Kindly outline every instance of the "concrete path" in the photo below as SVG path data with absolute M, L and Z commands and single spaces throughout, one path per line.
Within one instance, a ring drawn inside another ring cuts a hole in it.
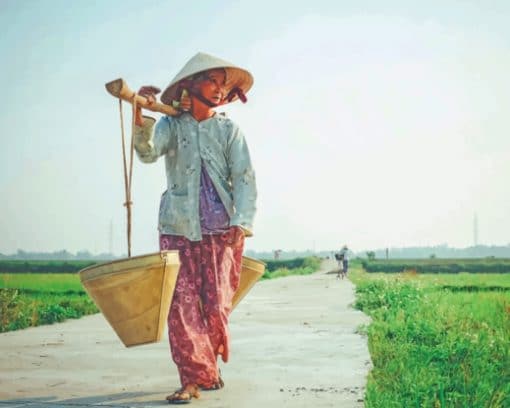
M 259 282 L 232 314 L 230 324 L 232 341 L 231 362 L 220 367 L 226 387 L 220 391 L 202 392 L 202 398 L 193 401 L 192 406 L 217 408 L 328 407 L 362 407 L 366 376 L 371 366 L 366 337 L 356 334 L 357 326 L 368 323 L 368 317 L 350 306 L 354 299 L 354 287 L 350 281 L 337 279 L 335 274 L 327 273 L 335 267 L 334 261 L 325 261 L 322 270 L 310 276 L 297 276 Z M 177 372 L 170 358 L 167 340 L 154 344 L 126 349 L 101 315 L 97 314 L 77 320 L 70 320 L 64 323 L 0 334 L 0 407 L 147 407 L 168 406 L 164 399 L 167 394 L 179 387 Z

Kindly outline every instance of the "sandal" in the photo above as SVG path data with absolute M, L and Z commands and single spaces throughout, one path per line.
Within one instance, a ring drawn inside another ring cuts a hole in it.
M 184 388 L 177 390 L 172 394 L 166 397 L 169 404 L 187 404 L 191 402 L 193 398 L 199 399 L 200 395 L 197 387 L 194 387 L 194 390 L 188 390 Z

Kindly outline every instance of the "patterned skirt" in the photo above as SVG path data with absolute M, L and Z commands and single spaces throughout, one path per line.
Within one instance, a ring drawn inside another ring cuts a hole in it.
M 228 318 L 232 309 L 232 298 L 238 288 L 244 240 L 236 247 L 227 244 L 231 233 L 204 235 L 202 241 L 192 241 L 180 236 L 160 235 L 160 250 L 178 250 L 181 262 L 174 295 L 168 317 L 168 330 L 170 347 L 173 360 L 177 365 L 182 386 L 193 384 L 208 388 L 218 383 L 219 379 L 217 358 L 220 354 L 223 361 L 227 363 L 229 356 L 229 341 Z

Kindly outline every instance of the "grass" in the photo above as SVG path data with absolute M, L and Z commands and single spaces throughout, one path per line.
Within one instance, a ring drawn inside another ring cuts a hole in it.
M 0 332 L 11 331 L 44 324 L 49 324 L 63 321 L 69 318 L 78 318 L 84 315 L 96 313 L 98 309 L 82 288 L 78 275 L 72 274 L 14 273 L 16 274 L 0 274 Z
M 480 274 L 485 273 L 501 273 L 503 274 L 510 273 L 510 259 L 506 258 L 491 258 L 455 259 L 439 259 L 435 258 L 427 259 L 400 259 L 378 260 L 362 260 L 362 265 L 367 272 L 400 273 L 407 270 L 414 270 L 420 273 L 445 274 L 449 273 L 454 274 L 465 272 Z
M 371 316 L 372 322 L 367 329 L 370 352 L 374 366 L 368 378 L 365 401 L 367 407 L 499 407 L 510 406 L 510 276 L 493 274 L 424 275 L 415 273 L 390 274 L 367 273 L 359 268 L 353 268 L 350 277 L 357 286 L 356 307 Z
M 291 267 L 280 267 L 271 271 L 270 268 L 266 268 L 266 270 L 262 278 L 264 280 L 284 277 L 294 275 L 307 275 L 315 272 L 320 269 L 321 260 L 316 257 L 310 257 L 306 258 L 298 258 L 294 260 L 287 261 Z M 298 260 L 302 261 L 298 263 L 292 261 Z M 299 264 L 301 266 L 296 267 L 295 264 Z M 283 264 L 286 261 L 279 261 Z
M 56 274 L 50 273 L 16 273 L 14 274 L 6 273 L 4 274 L 0 274 L 0 288 L 11 288 L 45 292 L 59 292 L 74 291 L 84 293 L 79 277 L 76 273 L 60 273 Z

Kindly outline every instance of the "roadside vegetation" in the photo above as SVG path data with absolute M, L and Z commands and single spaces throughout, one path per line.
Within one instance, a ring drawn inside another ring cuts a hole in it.
M 316 257 L 307 257 L 305 258 L 296 258 L 288 260 L 268 260 L 264 261 L 266 264 L 265 272 L 261 279 L 271 279 L 289 276 L 292 275 L 307 275 L 315 272 L 319 270 L 321 262 L 321 259 Z
M 43 273 L 16 273 L 10 274 L 0 273 L 0 332 L 4 332 L 63 321 L 69 318 L 78 318 L 85 315 L 98 312 L 99 311 L 83 289 L 77 274 L 71 274 L 57 273 L 53 274 Z
M 367 273 L 362 267 L 353 267 L 350 277 L 355 284 L 357 293 L 355 307 L 369 315 L 373 320 L 366 329 L 373 368 L 368 378 L 365 400 L 366 407 L 510 407 L 510 274 L 476 273 L 472 270 L 467 273 L 441 274 L 430 271 L 426 274 L 417 272 L 417 268 L 409 268 L 407 264 L 403 273 Z M 447 260 L 446 265 L 458 265 L 463 263 Z
M 510 273 L 510 259 L 506 258 L 496 258 L 490 257 L 486 258 L 464 259 L 439 259 L 432 257 L 428 259 L 417 259 L 363 260 L 362 265 L 366 272 L 374 272 L 397 273 L 409 271 L 421 273 L 444 274 L 454 274 L 464 272 L 477 274 L 496 273 Z

